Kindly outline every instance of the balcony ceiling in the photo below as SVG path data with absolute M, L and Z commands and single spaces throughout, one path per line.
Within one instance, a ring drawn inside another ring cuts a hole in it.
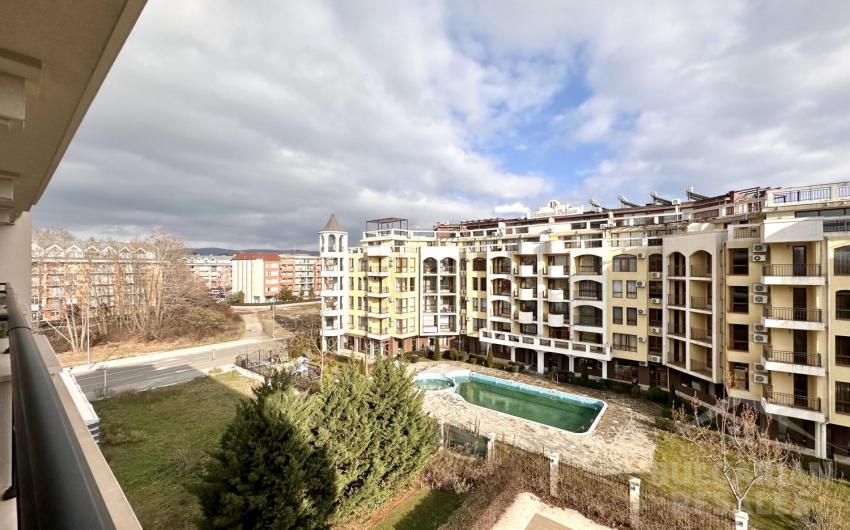
M 28 211 L 40 198 L 104 79 L 145 5 L 145 0 L 76 0 L 72 2 L 57 2 L 49 0 L 3 0 L 0 4 L 0 184 L 5 193 L 0 193 L 0 222 L 14 220 L 21 212 Z M 8 181 L 14 185 L 9 193 Z

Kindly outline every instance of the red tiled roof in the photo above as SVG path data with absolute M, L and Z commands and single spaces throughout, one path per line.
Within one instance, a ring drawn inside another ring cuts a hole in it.
M 280 257 L 278 254 L 270 252 L 239 252 L 231 259 L 236 260 L 252 260 L 261 259 L 265 261 L 280 261 Z

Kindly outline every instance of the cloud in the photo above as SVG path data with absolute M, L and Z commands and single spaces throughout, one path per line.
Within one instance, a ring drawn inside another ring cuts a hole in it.
M 493 212 L 499 216 L 518 215 L 524 215 L 531 209 L 519 202 L 515 202 L 510 204 L 505 204 L 499 205 L 493 208 Z
M 35 214 L 36 224 L 66 227 L 86 234 L 131 235 L 157 227 L 168 228 L 193 243 L 242 247 L 315 245 L 316 233 L 331 212 L 356 236 L 367 219 L 389 215 L 409 217 L 413 226 L 515 213 L 553 197 L 580 204 L 592 195 L 612 204 L 620 192 L 637 201 L 653 190 L 680 197 L 689 184 L 701 193 L 720 193 L 734 188 L 838 180 L 850 172 L 850 68 L 850 4 L 820 1 L 816 10 L 808 2 L 614 2 L 602 9 L 588 2 L 429 1 L 408 3 L 331 1 L 242 3 L 222 0 L 149 3 L 99 94 Z M 564 153 L 565 164 L 542 167 L 533 156 L 512 164 L 510 151 L 534 153 L 537 148 L 520 130 Z M 586 87 L 589 95 L 577 104 L 558 104 L 558 93 L 575 81 Z M 584 146 L 604 152 L 602 157 L 581 159 Z

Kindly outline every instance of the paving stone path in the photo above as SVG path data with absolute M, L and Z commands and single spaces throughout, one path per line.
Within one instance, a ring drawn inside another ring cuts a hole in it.
M 604 474 L 635 473 L 649 472 L 652 466 L 655 443 L 654 417 L 658 415 L 660 409 L 654 404 L 629 396 L 571 385 L 557 384 L 541 377 L 523 374 L 513 374 L 480 366 L 454 362 L 438 362 L 430 361 L 410 366 L 417 373 L 424 371 L 444 373 L 460 369 L 469 369 L 477 372 L 603 400 L 609 405 L 593 433 L 581 435 L 489 410 L 466 402 L 458 394 L 441 392 L 427 392 L 424 401 L 425 410 L 433 416 L 484 434 L 493 433 L 499 438 L 526 449 L 546 453 L 558 453 L 562 460 Z

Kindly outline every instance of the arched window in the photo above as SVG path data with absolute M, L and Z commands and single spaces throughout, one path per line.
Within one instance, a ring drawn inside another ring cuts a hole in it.
M 328 237 L 328 251 L 332 252 L 336 252 L 336 236 L 332 234 L 331 233 Z
M 850 275 L 850 245 L 836 248 L 834 255 L 834 275 Z
M 648 260 L 648 268 L 649 272 L 663 272 L 663 259 L 661 254 L 656 254 L 649 255 Z
M 840 320 L 850 320 L 850 290 L 842 290 L 836 292 L 836 318 Z
M 637 260 L 636 256 L 629 254 L 623 254 L 614 257 L 613 264 L 613 272 L 637 272 Z

